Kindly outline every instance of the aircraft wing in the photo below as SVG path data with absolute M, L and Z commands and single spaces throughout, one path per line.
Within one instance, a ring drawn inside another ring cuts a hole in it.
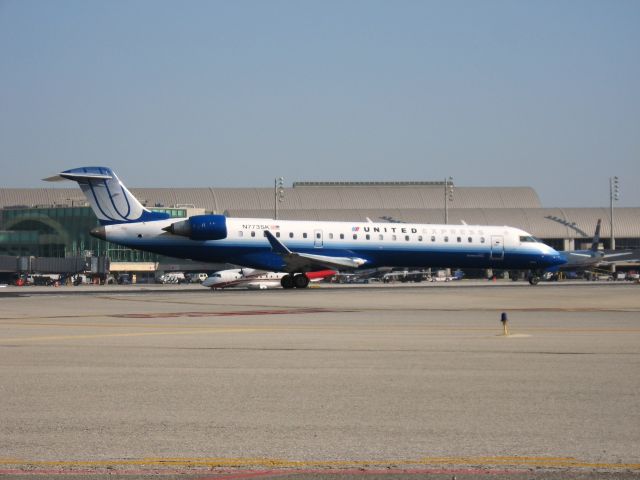
M 301 272 L 312 271 L 316 269 L 322 269 L 357 268 L 365 264 L 366 260 L 355 257 L 341 257 L 304 253 L 294 252 L 289 249 L 273 235 L 271 231 L 265 229 L 265 235 L 270 243 L 273 251 L 282 257 L 286 265 L 286 271 L 291 272 Z
M 640 249 L 630 249 L 628 250 L 605 250 L 602 258 L 600 264 L 607 264 L 632 263 L 636 263 L 640 262 Z

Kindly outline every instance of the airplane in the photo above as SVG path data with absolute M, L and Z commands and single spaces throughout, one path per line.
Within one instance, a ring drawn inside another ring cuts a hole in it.
M 591 248 L 587 250 L 577 250 L 559 251 L 560 255 L 566 260 L 566 263 L 555 268 L 557 269 L 565 270 L 578 269 L 583 269 L 595 266 L 601 263 L 604 259 L 605 253 L 598 249 L 600 239 L 601 219 L 598 219 L 592 243 Z
M 640 262 L 640 249 L 599 250 L 601 223 L 601 219 L 598 219 L 592 242 L 590 249 L 582 250 L 578 250 L 560 251 L 559 254 L 566 260 L 565 264 L 550 268 L 548 271 L 555 274 L 559 271 L 569 270 L 584 271 L 613 264 L 635 263 Z
M 287 274 L 284 272 L 269 272 L 248 268 L 238 268 L 219 271 L 211 275 L 200 284 L 213 290 L 234 287 L 245 287 L 249 289 L 264 289 L 281 287 L 281 280 Z M 336 270 L 323 270 L 314 272 L 306 272 L 304 275 L 312 282 L 319 281 L 336 274 Z
M 280 281 L 284 288 L 306 288 L 310 280 L 304 273 L 327 269 L 354 270 L 360 268 L 395 267 L 490 268 L 528 270 L 530 283 L 537 284 L 544 270 L 567 262 L 559 253 L 521 229 L 505 226 L 487 226 L 354 222 L 298 221 L 257 218 L 232 218 L 217 214 L 196 215 L 185 218 L 173 218 L 167 213 L 148 210 L 129 191 L 109 167 L 82 167 L 64 171 L 44 181 L 76 180 L 101 224 L 89 232 L 94 237 L 128 247 L 174 257 L 210 262 L 230 263 L 260 270 L 286 273 Z
M 567 271 L 585 272 L 613 264 L 636 263 L 640 262 L 640 249 L 604 250 L 599 250 L 601 223 L 601 219 L 598 219 L 591 246 L 589 249 L 559 251 L 560 256 L 566 260 L 566 263 L 548 268 L 545 273 L 544 278 L 548 280 L 558 280 L 560 272 Z M 519 277 L 518 271 L 512 273 L 512 279 L 517 280 Z

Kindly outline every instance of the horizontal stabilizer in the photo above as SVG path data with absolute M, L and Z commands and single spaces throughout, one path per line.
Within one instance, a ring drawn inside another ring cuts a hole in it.
M 90 173 L 67 173 L 63 172 L 55 176 L 44 178 L 43 181 L 54 182 L 68 180 L 78 181 L 96 179 L 101 180 L 112 179 L 114 176 L 106 174 Z

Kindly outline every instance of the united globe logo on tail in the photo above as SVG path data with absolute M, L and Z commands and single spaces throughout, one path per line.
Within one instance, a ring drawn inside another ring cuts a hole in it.
M 166 219 L 171 217 L 167 214 L 158 212 L 152 212 L 145 208 L 129 191 L 110 168 L 102 167 L 82 167 L 61 172 L 59 175 L 44 180 L 53 181 L 66 179 L 76 181 L 85 195 L 98 219 L 102 225 Z

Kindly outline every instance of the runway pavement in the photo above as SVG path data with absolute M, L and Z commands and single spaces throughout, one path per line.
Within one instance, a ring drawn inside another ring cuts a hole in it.
M 129 478 L 159 473 L 207 478 L 242 478 L 295 473 L 300 478 L 322 478 L 328 474 L 398 476 L 404 478 L 474 478 L 487 475 L 546 478 L 640 478 L 640 285 L 620 284 L 562 286 L 464 282 L 458 285 L 386 288 L 322 288 L 299 291 L 229 291 L 212 293 L 204 290 L 81 287 L 40 290 L 8 288 L 0 292 L 0 475 L 34 472 L 99 477 L 119 472 Z M 511 335 L 502 337 L 501 312 L 508 313 Z

